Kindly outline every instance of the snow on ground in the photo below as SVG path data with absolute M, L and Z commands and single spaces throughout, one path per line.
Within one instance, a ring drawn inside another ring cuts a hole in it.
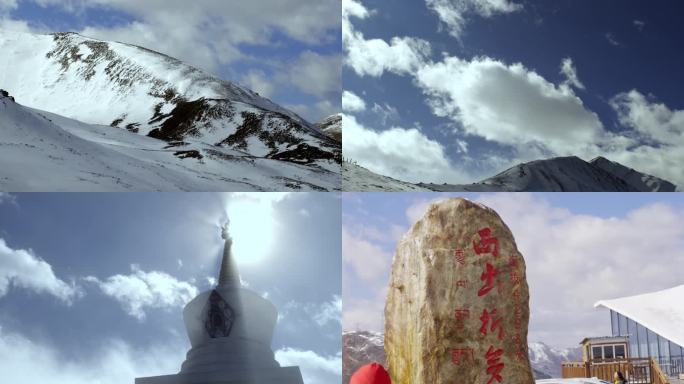
M 330 161 L 321 161 L 305 166 L 288 162 L 256 157 L 237 150 L 218 147 L 191 141 L 179 146 L 172 146 L 167 142 L 110 127 L 87 124 L 57 115 L 25 107 L 5 97 L 0 98 L 0 191 L 163 191 L 178 190 L 211 191 L 338 190 L 340 183 L 339 166 Z
M 611 384 L 611 383 L 595 378 L 576 378 L 574 379 L 549 379 L 537 380 L 535 384 Z
M 430 191 L 429 189 L 420 187 L 416 185 L 376 174 L 360 166 L 346 162 L 343 164 L 342 173 L 343 177 L 342 182 L 342 187 L 344 191 L 384 192 L 405 191 Z
M 679 345 L 684 345 L 684 285 L 656 292 L 628 297 L 609 300 L 602 300 L 596 303 L 595 307 L 604 307 L 615 311 L 628 317 L 650 329 L 654 332 Z

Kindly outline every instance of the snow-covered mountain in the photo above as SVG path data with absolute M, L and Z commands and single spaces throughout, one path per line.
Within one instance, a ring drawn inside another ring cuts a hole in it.
M 344 331 L 343 336 L 343 384 L 348 384 L 351 376 L 359 367 L 372 362 L 386 364 L 386 358 L 384 350 L 384 338 L 382 333 L 363 331 Z M 534 373 L 535 379 L 560 378 L 560 364 L 564 361 L 581 361 L 581 352 L 579 348 L 563 349 L 556 349 L 539 342 L 529 343 L 529 356 Z
M 600 168 L 624 180 L 639 191 L 644 192 L 649 192 L 653 191 L 662 192 L 673 192 L 677 189 L 675 185 L 667 181 L 660 178 L 637 171 L 616 162 L 611 161 L 603 157 L 597 157 L 590 161 L 591 164 Z
M 382 333 L 363 331 L 344 331 L 342 336 L 343 342 L 343 384 L 348 384 L 353 373 L 362 366 L 376 361 L 386 367 L 386 357 L 384 349 L 384 337 Z
M 246 156 L 279 160 L 279 163 L 296 163 L 309 165 L 313 173 L 336 173 L 339 181 L 342 145 L 294 113 L 245 88 L 212 76 L 170 57 L 141 47 L 120 43 L 95 40 L 72 33 L 59 33 L 44 35 L 4 31 L 0 31 L 0 87 L 9 91 L 22 105 L 56 114 L 88 124 L 113 127 L 125 131 L 166 141 L 171 145 L 194 143 L 219 151 L 229 149 Z M 246 166 L 241 172 L 234 173 L 232 179 L 238 179 L 244 172 L 259 172 Z M 256 186 L 262 189 L 271 189 L 271 184 Z
M 203 191 L 284 190 L 288 189 L 327 190 L 339 188 L 339 174 L 320 166 L 315 167 L 272 159 L 255 157 L 236 149 L 215 146 L 193 141 L 172 143 L 110 127 L 84 123 L 58 115 L 22 106 L 11 97 L 0 95 L 0 191 L 112 191 L 199 190 Z
M 375 174 L 361 167 L 343 168 L 343 189 L 347 191 L 363 191 L 391 189 L 400 184 L 401 190 L 410 190 L 414 187 L 435 191 L 498 191 L 595 192 L 626 192 L 649 191 L 658 192 L 673 191 L 677 188 L 670 182 L 634 170 L 600 157 L 588 162 L 572 155 L 571 157 L 560 157 L 518 164 L 495 176 L 476 183 L 459 185 L 422 183 L 413 184 L 391 179 L 385 183 L 386 177 Z M 358 182 L 354 180 L 355 174 L 361 172 Z
M 580 347 L 561 349 L 551 347 L 541 342 L 531 342 L 528 346 L 529 357 L 532 366 L 539 373 L 536 379 L 551 378 L 561 378 L 561 363 L 571 361 L 582 361 L 582 355 Z
M 333 138 L 339 142 L 342 142 L 342 114 L 336 114 L 330 116 L 315 124 L 315 127 L 327 135 Z

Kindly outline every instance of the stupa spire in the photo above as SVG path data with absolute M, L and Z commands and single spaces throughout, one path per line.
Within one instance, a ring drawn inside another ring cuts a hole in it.
M 232 256 L 232 239 L 229 234 L 228 227 L 229 221 L 226 221 L 222 228 L 222 237 L 224 240 L 224 249 L 223 256 L 218 278 L 218 287 L 226 287 L 230 286 L 239 287 L 239 274 L 235 263 Z

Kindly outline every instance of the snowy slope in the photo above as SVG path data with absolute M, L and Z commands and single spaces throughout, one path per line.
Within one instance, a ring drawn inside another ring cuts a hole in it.
M 426 186 L 429 188 L 442 191 L 544 191 L 605 192 L 609 191 L 622 192 L 638 191 L 637 189 L 618 177 L 577 157 L 561 157 L 519 164 L 493 177 L 474 184 L 466 185 L 441 185 L 432 184 Z
M 424 188 L 417 185 L 383 176 L 374 173 L 358 165 L 344 161 L 343 165 L 342 174 L 343 178 L 342 185 L 344 191 L 386 192 L 411 191 L 430 191 L 430 189 Z
M 326 162 L 339 164 L 341 160 L 341 146 L 295 114 L 245 88 L 209 75 L 168 56 L 136 46 L 87 38 L 73 33 L 60 33 L 45 35 L 0 31 L 0 87 L 6 89 L 24 105 L 92 124 L 113 126 L 168 141 L 192 140 L 242 151 L 255 156 L 305 163 Z
M 54 114 L 25 107 L 15 102 L 9 97 L 0 97 L 0 191 L 99 191 L 184 190 L 207 191 L 296 190 L 330 190 L 340 188 L 340 175 L 334 171 L 334 164 L 304 165 L 257 157 L 238 150 L 213 146 L 191 140 L 184 143 L 171 143 L 107 126 L 88 124 Z
M 615 311 L 628 317 L 650 329 L 654 332 L 679 345 L 684 345 L 684 299 L 684 284 L 673 288 L 651 293 L 628 297 L 609 300 L 603 300 L 596 303 L 595 307 L 604 307 Z
M 322 132 L 340 142 L 342 141 L 342 114 L 336 114 L 330 116 L 315 124 L 316 128 L 317 128 Z
M 676 188 L 674 184 L 654 176 L 642 173 L 618 163 L 609 160 L 603 157 L 598 157 L 590 161 L 590 163 L 624 180 L 629 184 L 635 187 L 638 191 L 647 192 L 674 192 Z

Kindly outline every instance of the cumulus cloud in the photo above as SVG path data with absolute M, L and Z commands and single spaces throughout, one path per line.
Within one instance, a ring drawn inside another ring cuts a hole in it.
M 139 320 L 144 320 L 146 316 L 145 309 L 150 308 L 170 308 L 181 307 L 198 294 L 198 289 L 188 282 L 181 281 L 163 272 L 155 271 L 147 272 L 143 271 L 136 265 L 131 266 L 132 273 L 128 275 L 113 275 L 102 281 L 92 276 L 86 277 L 85 280 L 96 284 L 104 294 L 111 297 L 120 303 L 127 313 Z
M 88 384 L 92 383 L 109 384 L 132 383 L 135 377 L 159 375 L 177 371 L 184 357 L 183 352 L 185 348 L 180 342 L 176 345 L 158 345 L 143 349 L 135 348 L 120 340 L 105 341 L 100 349 L 91 353 L 89 359 L 78 361 L 65 360 L 63 353 L 46 343 L 36 340 L 31 340 L 20 334 L 5 332 L 0 326 L 0 369 L 3 375 L 3 381 L 19 384 L 31 383 L 72 384 Z
M 636 146 L 627 151 L 620 148 L 610 151 L 609 156 L 618 161 L 643 171 L 663 177 L 677 184 L 680 189 L 684 186 L 684 176 L 681 171 L 681 165 L 684 161 L 684 110 L 673 110 L 663 103 L 657 102 L 654 97 L 647 97 L 635 89 L 628 92 L 619 94 L 610 100 L 610 104 L 617 114 L 619 120 L 622 125 L 633 130 L 639 138 L 640 145 Z
M 258 70 L 251 70 L 245 74 L 242 79 L 242 83 L 250 89 L 258 93 L 262 96 L 267 98 L 272 96 L 275 93 L 276 89 L 274 82 L 262 71 Z
M 342 305 L 342 298 L 338 295 L 334 295 L 330 301 L 325 302 L 320 305 L 318 309 L 313 315 L 313 319 L 319 326 L 323 326 L 329 323 L 341 323 Z
M 4 239 L 0 238 L 0 298 L 8 294 L 10 288 L 17 288 L 26 289 L 38 293 L 51 295 L 70 305 L 73 300 L 82 295 L 81 290 L 73 284 L 69 284 L 56 276 L 50 264 L 34 254 L 31 250 L 13 249 L 8 246 Z
M 371 12 L 356 0 L 343 0 L 342 18 L 343 46 L 345 53 L 345 64 L 351 68 L 360 76 L 372 76 L 377 77 L 388 71 L 399 74 L 406 74 L 415 71 L 429 56 L 431 49 L 430 44 L 425 40 L 409 37 L 394 37 L 388 43 L 381 39 L 366 39 L 362 33 L 356 30 L 351 22 L 352 17 L 364 19 L 370 16 Z
M 303 350 L 292 348 L 284 348 L 275 351 L 275 357 L 281 366 L 299 366 L 305 383 L 310 384 L 327 384 L 341 381 L 342 364 L 341 353 L 334 356 L 324 356 L 310 350 Z
M 587 214 L 577 214 L 563 208 L 555 207 L 542 197 L 529 194 L 489 194 L 477 200 L 496 210 L 513 232 L 518 246 L 526 260 L 531 296 L 531 310 L 530 339 L 549 342 L 561 346 L 573 346 L 585 336 L 600 333 L 602 328 L 609 333 L 609 320 L 607 312 L 593 309 L 595 301 L 654 291 L 682 284 L 681 278 L 672 272 L 671 265 L 678 265 L 684 257 L 684 212 L 671 206 L 659 203 L 644 205 L 627 212 L 619 217 L 603 217 Z
M 426 6 L 437 14 L 441 22 L 445 24 L 450 34 L 456 38 L 460 38 L 467 23 L 467 16 L 474 14 L 483 17 L 491 17 L 497 14 L 502 14 L 516 12 L 523 8 L 521 5 L 509 0 L 426 0 Z
M 568 87 L 557 86 L 519 63 L 510 65 L 488 57 L 477 57 L 470 61 L 454 57 L 446 57 L 444 61 L 427 65 L 417 71 L 415 78 L 417 85 L 422 88 L 434 113 L 439 116 L 449 117 L 460 123 L 466 133 L 479 136 L 488 140 L 517 147 L 521 152 L 537 148 L 559 154 L 580 154 L 595 152 L 594 143 L 602 138 L 603 126 L 596 114 L 586 109 L 580 98 Z
M 408 129 L 396 127 L 380 132 L 376 132 L 365 127 L 357 121 L 354 116 L 343 115 L 343 129 L 345 133 L 343 137 L 343 149 L 345 157 L 355 160 L 374 172 L 412 182 L 428 182 L 447 179 L 456 182 L 464 180 L 464 176 L 452 169 L 443 147 L 439 142 L 430 139 L 417 129 L 412 127 Z
M 265 0 L 257 2 L 228 2 L 220 0 L 202 0 L 196 6 L 188 7 L 185 0 L 97 0 L 85 2 L 65 2 L 61 0 L 38 0 L 38 4 L 60 6 L 67 10 L 77 13 L 89 8 L 108 8 L 125 12 L 135 17 L 135 21 L 122 25 L 112 26 L 88 26 L 82 32 L 89 36 L 106 39 L 113 39 L 141 45 L 167 53 L 208 70 L 215 71 L 218 65 L 230 62 L 243 56 L 238 46 L 242 44 L 267 45 L 272 44 L 275 33 L 282 33 L 293 39 L 310 44 L 318 44 L 334 40 L 334 31 L 339 25 L 339 9 L 327 3 L 314 0 Z
M 353 92 L 345 90 L 342 95 L 342 109 L 346 112 L 360 112 L 366 110 L 366 105 L 364 100 Z
M 566 78 L 566 82 L 562 83 L 568 86 L 572 86 L 579 89 L 586 89 L 582 82 L 578 79 L 577 71 L 571 58 L 566 58 L 562 60 L 561 68 L 561 72 Z
M 341 66 L 342 60 L 341 55 L 336 54 L 330 55 L 323 55 L 309 51 L 305 51 L 299 57 L 290 67 L 289 72 L 290 82 L 305 93 L 321 97 L 327 97 L 333 94 L 339 99 L 339 94 L 341 91 Z

